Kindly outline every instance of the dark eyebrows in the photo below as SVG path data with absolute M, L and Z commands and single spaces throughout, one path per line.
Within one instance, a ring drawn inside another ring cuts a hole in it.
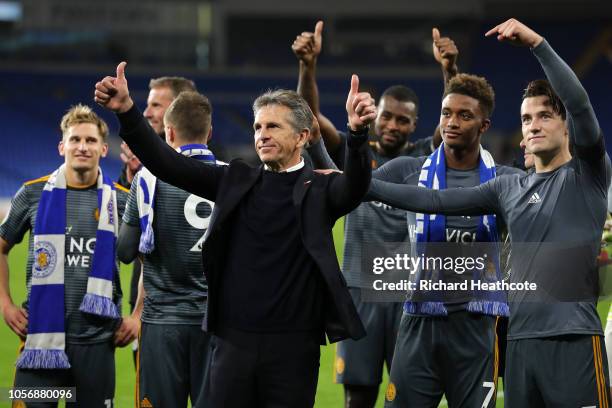
M 556 114 L 555 113 L 551 105 L 550 109 L 539 110 L 532 115 L 531 113 L 527 113 L 521 114 L 521 119 L 531 118 L 534 114 L 537 117 L 541 117 L 546 114 L 552 115 Z
M 473 116 L 475 116 L 475 112 L 473 110 L 469 109 L 459 109 L 457 112 L 459 115 L 467 113 Z M 441 110 L 442 112 L 449 111 L 454 111 L 450 108 L 451 107 L 443 106 Z
M 551 105 L 550 109 L 547 109 L 539 111 L 536 114 L 539 116 L 543 116 L 541 115 L 547 114 L 554 115 L 555 113 Z

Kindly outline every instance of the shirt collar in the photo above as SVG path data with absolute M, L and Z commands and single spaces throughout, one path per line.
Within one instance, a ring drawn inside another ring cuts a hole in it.
M 291 172 L 299 170 L 304 167 L 305 163 L 303 157 L 300 157 L 300 162 L 297 164 L 286 169 L 280 172 Z M 272 171 L 270 167 L 268 165 L 264 165 L 264 169 L 268 171 Z

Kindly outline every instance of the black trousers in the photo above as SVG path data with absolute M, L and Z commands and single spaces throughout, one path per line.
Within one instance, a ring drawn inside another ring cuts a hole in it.
M 275 408 L 311 408 L 314 403 L 319 371 L 320 345 L 321 334 L 309 332 L 269 333 L 255 333 L 226 328 L 218 331 L 212 336 L 205 387 L 205 394 L 213 407 L 236 408 L 250 407 Z
M 48 370 L 16 369 L 14 388 L 27 387 L 44 387 L 48 388 L 67 387 L 76 387 L 76 402 L 66 402 L 66 408 L 109 408 L 114 407 L 115 379 L 115 347 L 109 338 L 109 341 L 87 345 L 67 344 L 65 350 L 71 365 L 71 369 L 52 369 Z M 13 407 L 42 408 L 54 408 L 58 406 L 58 402 L 30 402 L 21 404 L 14 402 Z
M 592 407 L 604 408 L 609 406 L 610 394 L 609 395 L 610 381 L 608 373 L 606 352 L 602 336 L 571 334 L 559 336 L 540 338 L 531 338 L 508 341 L 507 362 L 505 381 L 505 406 L 511 408 L 529 408 L 552 407 L 559 408 Z

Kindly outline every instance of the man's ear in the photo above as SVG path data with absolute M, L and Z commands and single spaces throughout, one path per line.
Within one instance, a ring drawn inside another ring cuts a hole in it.
M 484 134 L 489 128 L 491 124 L 490 118 L 489 120 L 488 118 L 483 120 L 480 129 L 480 135 Z
M 166 143 L 171 146 L 173 146 L 175 142 L 176 138 L 176 133 L 174 128 L 170 126 L 165 126 L 165 135 Z
M 63 157 L 65 155 L 64 150 L 64 142 L 62 138 L 58 144 L 58 149 L 59 155 Z
M 101 154 L 101 158 L 105 158 L 107 156 L 108 152 L 108 145 L 107 143 L 103 143 L 102 151 Z
M 212 132 L 213 129 L 211 125 L 211 128 L 210 128 L 207 136 L 205 140 L 205 144 L 208 144 L 212 138 L 213 133 Z
M 298 141 L 297 146 L 302 148 L 303 147 L 304 147 L 310 138 L 310 130 L 306 128 L 299 133 L 298 134 Z

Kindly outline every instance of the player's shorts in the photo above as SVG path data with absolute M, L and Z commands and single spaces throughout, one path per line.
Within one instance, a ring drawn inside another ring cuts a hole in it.
M 142 322 L 138 354 L 137 379 L 138 383 L 137 394 L 138 407 L 187 407 L 187 399 L 191 399 L 192 407 L 206 407 L 202 390 L 204 385 L 206 361 L 208 353 L 210 336 L 201 330 L 199 325 L 189 325 L 151 324 Z
M 71 367 L 70 369 L 37 370 L 31 369 L 16 369 L 14 387 L 76 387 L 76 403 L 66 403 L 66 408 L 106 408 L 114 406 L 115 378 L 115 348 L 111 340 L 106 342 L 87 345 L 66 344 L 66 351 Z M 22 404 L 14 403 L 12 406 L 32 408 L 49 408 L 57 406 L 57 402 L 29 402 Z
M 337 344 L 335 365 L 335 382 L 352 385 L 379 385 L 382 380 L 382 370 L 384 362 L 390 369 L 402 311 L 402 303 L 362 302 L 361 297 L 361 288 L 350 288 L 350 292 L 359 315 L 365 327 L 367 336 L 357 341 L 350 339 L 342 341 Z
M 400 324 L 394 359 L 391 369 L 389 385 L 387 389 L 385 407 L 403 407 L 436 408 L 444 393 L 451 407 L 495 407 L 499 369 L 499 353 L 495 326 L 499 318 L 460 311 L 444 316 L 429 316 L 423 317 L 404 314 Z
M 505 406 L 511 408 L 537 408 L 546 406 L 563 408 L 592 407 L 603 408 L 609 406 L 610 397 L 609 392 L 610 384 L 608 374 L 606 351 L 601 336 L 581 335 L 576 334 L 542 338 L 508 340 L 506 370 L 504 381 Z

